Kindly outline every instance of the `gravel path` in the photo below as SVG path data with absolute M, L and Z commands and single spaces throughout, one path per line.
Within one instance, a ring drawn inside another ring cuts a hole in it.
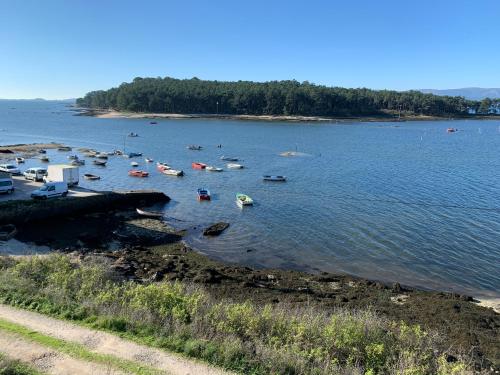
M 135 343 L 105 332 L 98 331 L 83 327 L 64 321 L 45 316 L 34 312 L 23 310 L 0 304 L 0 318 L 23 326 L 38 332 L 67 341 L 74 342 L 84 345 L 91 351 L 98 353 L 112 355 L 116 357 L 137 362 L 166 372 L 173 375 L 193 375 L 197 374 L 212 375 L 225 375 L 230 373 L 193 360 L 188 360 L 176 355 Z M 78 375 L 81 372 L 73 372 Z
M 54 375 L 72 375 L 76 374 L 87 375 L 125 375 L 124 373 L 117 371 L 110 367 L 105 366 L 79 360 L 29 341 L 7 332 L 0 331 L 0 352 L 13 359 L 19 360 L 30 365 L 43 373 Z

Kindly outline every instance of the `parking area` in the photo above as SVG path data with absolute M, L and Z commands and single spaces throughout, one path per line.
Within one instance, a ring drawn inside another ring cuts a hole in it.
M 0 194 L 0 202 L 11 200 L 20 200 L 31 199 L 31 192 L 39 188 L 44 183 L 40 182 L 35 182 L 30 180 L 26 180 L 23 176 L 13 176 L 13 180 L 15 191 L 11 194 Z M 70 187 L 68 196 L 77 197 L 82 197 L 99 194 L 99 192 L 94 191 L 90 190 L 80 187 Z

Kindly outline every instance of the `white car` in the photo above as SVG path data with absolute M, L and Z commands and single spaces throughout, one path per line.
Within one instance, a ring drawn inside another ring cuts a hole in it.
M 38 181 L 42 181 L 45 175 L 46 176 L 48 171 L 44 168 L 28 168 L 23 174 L 25 178 L 25 179 L 29 180 Z
M 0 193 L 5 193 L 10 194 L 14 192 L 14 188 L 12 178 L 9 174 L 4 174 L 0 173 Z
M 68 187 L 67 183 L 63 182 L 46 182 L 43 186 L 36 190 L 31 193 L 31 197 L 34 199 L 42 199 L 44 200 L 48 198 L 63 197 L 67 196 L 68 192 Z
M 19 175 L 21 174 L 21 170 L 15 165 L 11 164 L 1 164 L 0 167 L 0 171 L 7 172 L 13 175 Z

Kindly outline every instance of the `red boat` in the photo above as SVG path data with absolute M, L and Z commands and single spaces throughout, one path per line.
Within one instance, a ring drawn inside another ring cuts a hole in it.
M 136 177 L 148 177 L 149 175 L 149 173 L 144 171 L 138 170 L 130 170 L 128 173 L 129 176 Z
M 193 162 L 192 164 L 192 168 L 194 169 L 198 169 L 201 170 L 206 168 L 206 164 L 197 162 Z

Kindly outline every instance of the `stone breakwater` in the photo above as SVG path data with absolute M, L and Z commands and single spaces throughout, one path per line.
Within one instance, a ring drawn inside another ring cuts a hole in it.
M 0 224 L 11 224 L 20 225 L 31 222 L 55 218 L 59 218 L 71 215 L 78 215 L 99 212 L 106 212 L 112 210 L 132 208 L 151 205 L 158 203 L 166 203 L 170 201 L 170 198 L 162 192 L 149 190 L 143 190 L 139 191 L 106 192 L 84 197 L 69 197 L 58 199 L 53 199 L 44 201 L 24 200 L 19 200 L 4 202 L 0 203 Z

